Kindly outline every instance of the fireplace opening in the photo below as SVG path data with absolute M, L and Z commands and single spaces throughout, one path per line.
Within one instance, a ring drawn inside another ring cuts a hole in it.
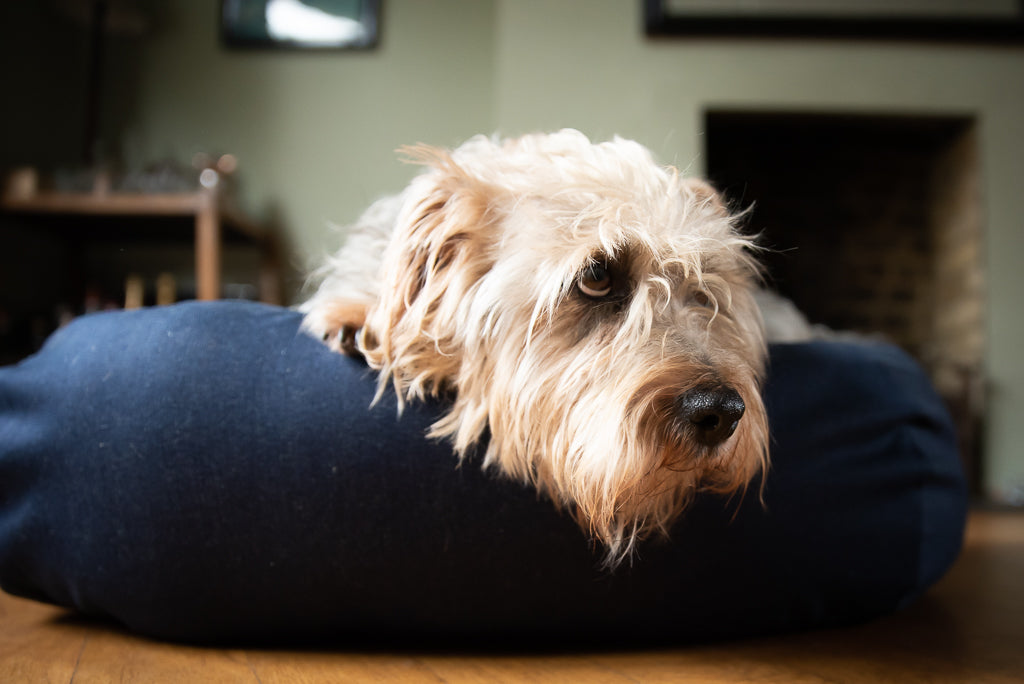
M 745 228 L 761 234 L 769 287 L 788 298 L 814 323 L 836 330 L 881 336 L 901 346 L 921 363 L 950 408 L 958 428 L 965 465 L 975 489 L 979 483 L 981 425 L 984 413 L 984 308 L 980 182 L 975 120 L 965 116 L 852 115 L 712 110 L 705 116 L 707 175 L 736 208 L 749 208 Z

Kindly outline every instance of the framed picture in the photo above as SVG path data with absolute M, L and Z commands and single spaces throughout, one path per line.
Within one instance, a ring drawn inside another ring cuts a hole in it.
M 1024 0 L 757 0 L 643 0 L 645 29 L 648 36 L 825 38 L 878 39 L 1012 43 L 1024 41 Z
M 370 49 L 377 45 L 380 0 L 221 0 L 221 33 L 223 42 L 230 47 L 278 47 L 296 49 Z

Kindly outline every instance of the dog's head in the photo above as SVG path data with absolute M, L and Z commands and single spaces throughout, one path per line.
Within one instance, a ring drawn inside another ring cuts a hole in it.
M 712 187 L 655 164 L 645 147 L 620 139 L 596 145 L 574 130 L 501 142 L 478 137 L 451 152 L 425 147 L 407 148 L 406 154 L 429 168 L 407 188 L 396 231 L 383 260 L 383 293 L 369 310 L 359 349 L 405 399 L 454 391 L 454 407 L 434 428 L 434 435 L 450 437 L 461 454 L 490 432 L 485 461 L 511 475 L 533 483 L 575 514 L 583 527 L 607 546 L 609 562 L 617 562 L 651 531 L 666 531 L 694 493 L 742 491 L 766 464 L 767 424 L 759 389 L 766 356 L 760 316 L 752 296 L 757 273 L 750 240 L 737 232 L 734 220 Z

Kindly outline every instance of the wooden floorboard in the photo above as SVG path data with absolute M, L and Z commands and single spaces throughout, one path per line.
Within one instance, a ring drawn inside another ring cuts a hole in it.
M 435 653 L 327 652 L 211 649 L 161 643 L 137 637 L 106 624 L 71 617 L 62 610 L 0 593 L 0 682 L 54 682 L 80 684 L 116 682 L 308 682 L 491 683 L 560 682 L 629 683 L 690 682 L 870 683 L 966 682 L 982 684 L 1024 681 L 1024 513 L 976 512 L 971 517 L 964 552 L 948 576 L 910 609 L 859 627 L 739 642 L 650 651 L 525 655 L 459 655 Z

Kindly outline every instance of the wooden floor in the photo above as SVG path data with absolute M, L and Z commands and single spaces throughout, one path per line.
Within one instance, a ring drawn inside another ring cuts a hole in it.
M 0 683 L 63 682 L 81 684 L 96 682 L 427 682 L 776 682 L 788 684 L 807 682 L 969 682 L 973 683 L 1024 682 L 1024 513 L 978 512 L 971 517 L 964 553 L 947 577 L 922 600 L 904 612 L 855 628 L 735 643 L 657 651 L 494 656 L 415 653 L 304 652 L 200 649 L 152 642 L 104 625 L 69 618 L 61 610 L 0 594 Z

